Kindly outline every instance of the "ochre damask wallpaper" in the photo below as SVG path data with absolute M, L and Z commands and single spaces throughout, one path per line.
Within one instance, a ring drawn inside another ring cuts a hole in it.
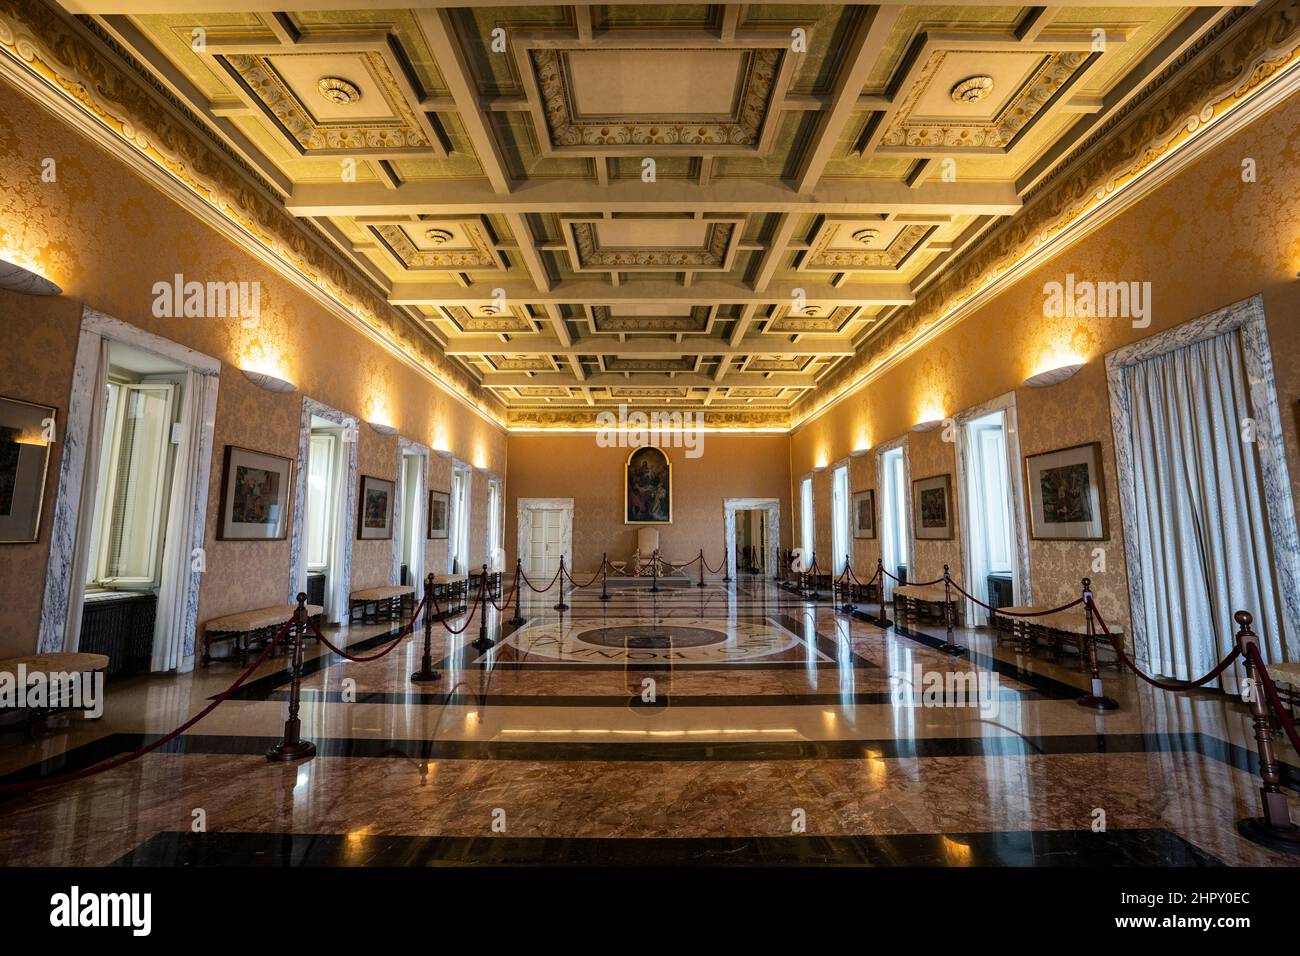
M 134 174 L 7 85 L 0 85 L 0 255 L 34 263 L 64 290 L 63 297 L 44 299 L 0 292 L 0 320 L 10 333 L 7 347 L 0 350 L 0 394 L 57 407 L 59 423 L 65 422 L 82 304 L 222 360 L 207 527 L 207 567 L 200 593 L 200 621 L 226 613 L 284 602 L 288 584 L 289 542 L 216 541 L 224 446 L 232 444 L 295 458 L 303 395 L 367 420 L 384 420 L 397 426 L 401 435 L 503 475 L 505 470 L 505 433 L 405 366 L 399 364 L 266 266 L 236 248 Z M 40 539 L 33 545 L 0 545 L 0 658 L 33 651 L 47 565 L 58 458 L 57 445 L 49 469 Z M 177 274 L 196 280 L 260 282 L 261 319 L 255 328 L 244 328 L 239 319 L 154 318 L 152 286 Z M 397 439 L 361 426 L 358 470 L 391 480 L 396 475 Z M 373 585 L 390 578 L 391 542 L 354 542 L 353 586 Z M 299 387 L 293 394 L 277 395 L 256 388 L 237 369 L 251 363 L 272 367 Z M 471 555 L 481 561 L 486 523 L 486 479 L 473 483 L 475 537 Z M 431 486 L 448 488 L 447 460 L 433 456 Z M 445 567 L 445 543 L 429 542 L 430 570 Z M 42 182 L 42 161 L 55 160 L 56 181 Z
M 1081 577 L 1092 576 L 1100 609 L 1109 618 L 1128 620 L 1129 607 L 1104 355 L 1119 347 L 1260 293 L 1264 297 L 1293 493 L 1300 500 L 1297 401 L 1300 397 L 1300 204 L 1294 175 L 1300 161 L 1300 96 L 1291 98 L 1149 195 L 883 375 L 802 426 L 792 437 L 791 473 L 796 479 L 817 464 L 839 460 L 855 448 L 878 445 L 906 433 L 918 421 L 949 416 L 1015 390 L 1023 456 L 1096 440 L 1102 446 L 1109 519 L 1109 539 L 1101 542 L 1029 542 L 1035 604 L 1057 604 L 1078 596 Z M 1151 282 L 1151 326 L 1135 329 L 1129 319 L 1055 319 L 1044 316 L 1044 283 L 1063 282 L 1070 272 L 1079 280 Z M 956 470 L 956 449 L 937 431 L 910 435 L 912 478 Z M 961 564 L 960 526 L 954 541 L 919 546 L 919 573 L 933 577 L 947 560 L 957 577 Z M 1081 372 L 1067 382 L 1043 390 L 1022 386 L 1028 375 L 1065 363 L 1072 354 L 1088 360 Z M 875 455 L 853 459 L 853 491 L 876 487 Z M 857 541 L 854 554 L 869 571 L 875 569 L 878 541 Z M 818 495 L 818 529 L 829 525 L 829 497 Z M 1243 182 L 1243 160 L 1254 159 L 1258 181 Z M 1105 546 L 1106 570 L 1094 571 L 1094 547 Z
M 590 572 L 598 568 L 603 551 L 613 560 L 629 559 L 636 547 L 638 525 L 623 524 L 623 468 L 632 449 L 597 446 L 596 433 L 568 433 L 551 435 L 512 434 L 509 439 L 509 467 L 505 529 L 506 550 L 511 567 L 516 558 L 518 499 L 523 498 L 574 498 L 573 557 L 576 570 Z M 677 563 L 695 557 L 702 547 L 709 566 L 718 567 L 724 544 L 724 499 L 728 497 L 770 497 L 780 501 L 782 547 L 790 546 L 790 485 L 788 465 L 788 438 L 783 435 L 728 436 L 705 433 L 700 457 L 688 458 L 684 448 L 663 448 L 673 466 L 673 523 L 657 526 L 663 558 Z

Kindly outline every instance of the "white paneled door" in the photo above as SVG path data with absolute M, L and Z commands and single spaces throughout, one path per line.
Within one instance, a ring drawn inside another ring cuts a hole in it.
M 530 513 L 531 528 L 529 552 L 527 558 L 527 574 L 540 585 L 550 580 L 558 569 L 561 555 L 565 552 L 564 529 L 564 511 L 557 509 L 533 509 Z

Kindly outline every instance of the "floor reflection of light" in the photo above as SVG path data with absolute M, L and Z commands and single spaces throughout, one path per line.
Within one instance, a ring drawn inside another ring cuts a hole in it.
M 873 785 L 879 785 L 884 783 L 887 776 L 887 766 L 881 751 L 874 749 L 868 749 L 865 753 L 868 782 Z
M 663 730 L 596 728 L 506 728 L 501 731 L 502 734 L 531 735 L 599 735 L 650 736 L 723 735 L 752 734 L 784 734 L 799 735 L 798 730 L 791 728 L 744 728 Z
M 947 836 L 942 836 L 943 848 L 948 864 L 954 866 L 970 866 L 972 857 L 972 851 L 970 846 L 955 840 Z

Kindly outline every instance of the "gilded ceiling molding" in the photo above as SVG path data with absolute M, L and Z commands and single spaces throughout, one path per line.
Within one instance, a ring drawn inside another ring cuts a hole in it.
M 827 220 L 818 231 L 812 247 L 797 267 L 802 271 L 832 271 L 877 269 L 894 270 L 916 250 L 936 227 L 929 224 L 914 224 L 901 229 L 885 249 L 830 249 L 844 224 L 833 220 Z
M 1094 218 L 1158 185 L 1143 177 L 1174 161 L 1178 150 L 1196 137 L 1211 136 L 1232 113 L 1293 73 L 1300 61 L 1300 5 L 1294 0 L 1281 0 L 1271 6 L 1248 11 L 1209 34 L 1183 56 L 1184 69 L 1172 69 L 1162 76 L 1162 86 L 1092 140 L 1023 210 L 994 229 L 914 303 L 886 322 L 862 349 L 819 383 L 817 390 L 795 407 L 792 422 L 796 427 L 826 410 L 920 347 L 1021 276 L 1047 254 L 1054 254 L 1097 225 Z
M 1091 55 L 1080 52 L 1060 52 L 1046 55 L 1030 77 L 991 120 L 965 122 L 955 119 L 912 121 L 910 116 L 917 103 L 929 89 L 951 50 L 938 50 L 933 53 L 905 98 L 891 125 L 881 139 L 881 147 L 955 149 L 1008 149 L 1016 136 L 1089 59 Z M 983 97 L 966 96 L 961 102 L 973 102 Z M 993 83 L 989 77 L 973 77 L 965 83 L 983 79 Z
M 664 249 L 656 248 L 630 249 L 602 248 L 599 244 L 595 222 L 583 221 L 568 221 L 576 257 L 575 269 L 621 270 L 630 268 L 679 270 L 685 268 L 697 270 L 725 270 L 728 265 L 733 236 L 737 234 L 737 222 L 714 222 L 708 225 L 704 247 L 698 248 Z
M 501 269 L 502 265 L 499 257 L 477 226 L 471 223 L 462 223 L 463 232 L 471 245 L 471 249 L 419 249 L 401 225 L 391 224 L 371 226 L 371 231 L 389 251 L 400 265 L 409 270 L 431 269 L 448 270 L 480 269 L 484 268 Z M 432 233 L 447 232 L 421 222 L 413 224 Z
M 183 188 L 166 192 L 234 228 L 227 232 L 253 254 L 329 306 L 339 316 L 426 375 L 434 383 L 494 423 L 504 424 L 498 401 L 431 343 L 410 319 L 391 307 L 354 268 L 337 258 L 326 244 L 286 212 L 266 189 L 258 188 L 230 155 L 213 144 L 196 120 L 179 121 L 177 111 L 189 117 L 186 107 L 160 93 L 115 61 L 75 23 L 44 3 L 0 0 L 0 53 L 12 66 L 3 73 L 34 87 L 56 93 L 69 110 L 110 135 L 107 142 L 145 161 L 131 164 Z
M 531 62 L 553 146 L 557 148 L 574 147 L 636 145 L 712 145 L 742 147 L 756 147 L 775 84 L 782 53 L 778 48 L 757 48 L 748 54 L 742 92 L 736 115 L 726 120 L 686 122 L 668 116 L 651 118 L 585 117 L 579 115 L 574 105 L 566 51 L 549 48 L 529 50 Z M 680 48 L 671 48 L 673 53 L 685 52 Z
M 612 316 L 608 306 L 590 306 L 589 311 L 596 332 L 605 333 L 619 332 L 636 333 L 663 332 L 692 332 L 701 333 L 707 330 L 710 310 L 709 306 L 693 306 L 688 316 Z
M 789 424 L 788 416 L 780 412 L 756 410 L 672 409 L 639 407 L 629 409 L 629 414 L 639 411 L 647 416 L 670 414 L 688 415 L 703 414 L 704 429 L 711 431 L 734 431 L 756 430 L 785 432 Z M 547 409 L 529 408 L 511 409 L 509 417 L 510 430 L 594 430 L 598 427 L 595 418 L 600 409 L 583 407 L 567 409 Z

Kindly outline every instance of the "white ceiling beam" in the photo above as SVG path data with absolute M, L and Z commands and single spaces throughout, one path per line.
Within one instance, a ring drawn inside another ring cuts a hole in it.
M 953 215 L 1011 215 L 1023 205 L 1012 184 L 934 181 L 914 190 L 901 182 L 877 180 L 834 180 L 820 183 L 814 191 L 802 195 L 788 184 L 773 180 L 714 179 L 706 187 L 690 180 L 661 180 L 651 189 L 639 180 L 615 180 L 604 186 L 590 180 L 521 182 L 506 196 L 484 181 L 408 181 L 395 190 L 371 183 L 305 183 L 294 186 L 285 207 L 293 214 L 303 216 L 336 215 L 381 216 L 434 214 L 469 215 L 520 212 L 574 214 L 580 211 L 622 213 L 779 213 L 814 214 L 918 213 Z
M 697 277 L 690 288 L 684 288 L 673 279 L 629 281 L 615 287 L 600 279 L 561 280 L 545 293 L 520 283 L 492 283 L 492 288 L 502 288 L 509 304 L 621 305 L 639 303 L 705 305 L 710 304 L 789 304 L 791 288 L 782 287 L 759 292 L 744 284 Z M 799 281 L 809 302 L 823 302 L 833 305 L 911 305 L 915 297 L 908 284 L 899 282 L 857 283 L 840 288 L 827 284 Z M 431 305 L 478 307 L 490 300 L 488 291 L 472 292 L 447 283 L 395 282 L 388 298 L 392 305 Z
M 641 337 L 625 342 L 618 341 L 617 337 L 584 338 L 564 347 L 558 338 L 538 335 L 517 336 L 505 344 L 492 335 L 463 336 L 450 339 L 445 348 L 448 355 L 604 355 L 625 358 L 666 358 L 670 357 L 746 355 L 753 354 L 789 356 L 847 356 L 855 354 L 851 339 L 841 336 L 817 336 L 809 334 L 800 337 L 800 342 L 789 342 L 785 336 L 754 335 L 735 345 L 717 339 L 693 337 L 681 343 L 672 340 Z

